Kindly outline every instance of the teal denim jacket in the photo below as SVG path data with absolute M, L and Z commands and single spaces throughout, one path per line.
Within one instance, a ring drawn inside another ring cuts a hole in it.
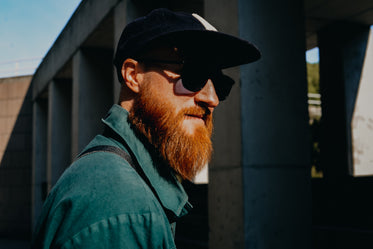
M 122 158 L 116 154 L 104 152 L 96 152 L 85 156 L 77 160 L 65 171 L 48 196 L 44 204 L 41 216 L 35 231 L 32 244 L 33 248 L 88 248 L 92 249 L 99 248 L 127 248 L 131 249 L 142 248 L 176 248 L 174 240 L 174 224 L 170 224 L 166 213 L 173 215 L 176 219 L 186 214 L 191 207 L 187 200 L 187 195 L 172 171 L 157 158 L 151 146 L 137 137 L 128 120 L 128 112 L 118 105 L 114 105 L 110 110 L 106 118 L 102 120 L 106 128 L 111 130 L 125 140 L 159 197 L 161 204 L 157 199 L 149 187 L 131 166 Z M 111 145 L 126 150 L 125 146 L 119 141 L 104 135 L 97 135 L 84 150 L 99 145 Z

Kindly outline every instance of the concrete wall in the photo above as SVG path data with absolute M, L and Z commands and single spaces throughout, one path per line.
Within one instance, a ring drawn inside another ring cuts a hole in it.
M 31 76 L 17 77 L 0 79 L 0 237 L 4 237 L 20 239 L 29 239 L 31 232 L 31 216 L 30 212 L 31 204 L 31 161 L 32 123 L 32 107 L 30 86 Z

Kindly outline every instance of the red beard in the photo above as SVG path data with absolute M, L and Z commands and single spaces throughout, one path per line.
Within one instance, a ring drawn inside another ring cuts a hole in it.
M 144 91 L 140 92 L 138 97 L 135 101 L 133 110 L 130 112 L 129 119 L 139 132 L 144 135 L 160 154 L 163 159 L 184 179 L 192 180 L 199 171 L 209 162 L 212 152 L 212 147 L 211 136 L 213 127 L 212 120 L 212 113 L 206 108 L 199 106 L 183 109 L 176 114 L 173 105 L 167 101 L 164 97 L 153 92 L 149 87 L 145 87 Z M 193 134 L 189 134 L 183 130 L 182 124 L 187 115 L 192 115 L 202 116 L 206 125 L 200 125 L 194 129 Z

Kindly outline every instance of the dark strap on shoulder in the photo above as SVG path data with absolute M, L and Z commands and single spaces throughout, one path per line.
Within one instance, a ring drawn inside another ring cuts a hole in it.
M 115 154 L 120 156 L 121 157 L 130 164 L 131 167 L 135 169 L 135 170 L 138 174 L 148 186 L 151 190 L 161 206 L 165 213 L 169 221 L 169 223 L 173 223 L 176 219 L 175 215 L 170 212 L 169 210 L 164 207 L 159 197 L 154 188 L 151 184 L 149 180 L 140 166 L 137 161 L 132 160 L 132 158 L 126 151 L 115 146 L 105 145 L 99 145 L 90 148 L 83 152 L 78 156 L 76 160 L 93 153 L 100 152 L 106 152 Z
M 96 152 L 103 151 L 116 154 L 120 156 L 125 160 L 137 171 L 135 166 L 130 155 L 125 151 L 117 147 L 108 145 L 99 145 L 90 148 L 87 150 L 81 153 L 76 159 L 77 160 L 85 156 Z

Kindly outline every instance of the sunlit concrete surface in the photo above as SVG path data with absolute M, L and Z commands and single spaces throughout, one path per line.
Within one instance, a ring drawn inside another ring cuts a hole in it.
M 26 93 L 30 85 L 31 76 L 24 77 L 4 78 L 0 79 L 0 163 L 3 157 L 4 152 L 7 147 L 9 140 L 11 134 L 23 103 Z
M 355 107 L 352 123 L 352 132 L 353 154 L 353 174 L 356 176 L 362 176 L 373 175 L 373 111 L 372 107 L 373 91 L 373 86 L 372 82 L 373 78 L 373 36 L 371 30 L 367 47 L 365 59 L 357 97 Z
M 195 177 L 193 180 L 194 183 L 197 184 L 207 184 L 208 182 L 208 165 L 206 165 Z

